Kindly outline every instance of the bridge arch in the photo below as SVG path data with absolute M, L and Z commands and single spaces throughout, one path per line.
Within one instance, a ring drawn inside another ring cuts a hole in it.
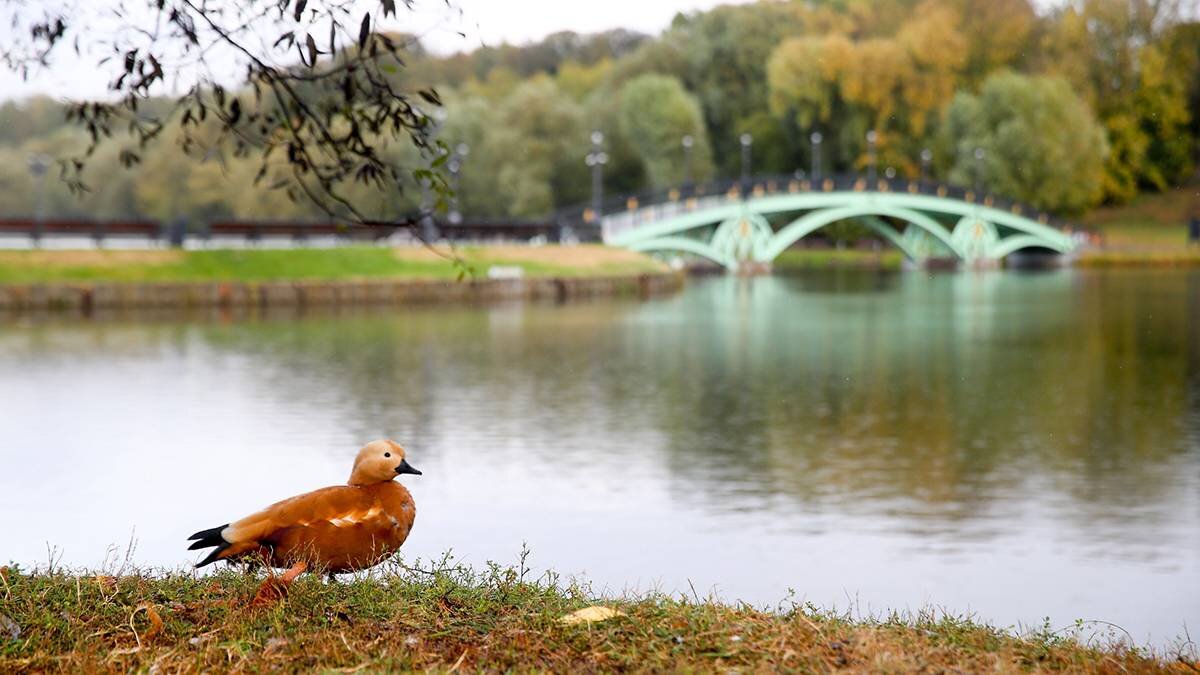
M 1014 235 L 997 242 L 991 250 L 991 257 L 1002 258 L 1018 250 L 1029 248 L 1047 248 L 1062 254 L 1067 254 L 1071 252 L 1071 247 L 1061 245 L 1061 243 L 1030 235 Z
M 842 220 L 857 220 L 897 247 L 911 260 L 919 261 L 934 255 L 948 254 L 965 261 L 998 260 L 1022 248 L 1037 247 L 1068 254 L 1076 245 L 1069 235 L 1049 225 L 1043 215 L 1036 221 L 1026 215 L 1032 211 L 1017 204 L 1001 210 L 989 196 L 980 202 L 967 190 L 961 199 L 951 196 L 955 189 L 908 182 L 907 190 L 880 184 L 878 190 L 864 189 L 863 180 L 854 181 L 852 189 L 837 189 L 828 179 L 817 189 L 797 189 L 801 183 L 786 184 L 786 191 L 756 187 L 752 192 L 731 190 L 680 200 L 677 192 L 665 202 L 640 204 L 635 198 L 627 200 L 626 210 L 603 215 L 600 224 L 605 243 L 646 251 L 674 250 L 697 254 L 733 269 L 743 262 L 768 263 L 797 241 L 823 227 Z M 798 214 L 776 232 L 767 221 L 767 216 L 790 214 Z M 901 232 L 883 218 L 891 218 L 908 224 Z
M 879 224 L 878 217 L 883 216 L 898 218 L 924 230 L 941 242 L 960 259 L 964 257 L 957 243 L 943 226 L 931 217 L 913 210 L 877 204 L 858 204 L 819 210 L 805 214 L 782 228 L 774 235 L 764 251 L 764 257 L 759 261 L 768 262 L 805 236 L 827 225 L 843 220 L 867 217 L 874 217 Z M 902 251 L 908 247 L 900 247 Z

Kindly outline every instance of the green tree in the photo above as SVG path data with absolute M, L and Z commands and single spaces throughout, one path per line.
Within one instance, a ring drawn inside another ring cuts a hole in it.
M 663 75 L 647 74 L 627 82 L 621 90 L 620 116 L 619 121 L 621 131 L 630 140 L 640 156 L 651 186 L 657 188 L 679 185 L 684 179 L 684 168 L 682 140 L 686 135 L 693 138 L 691 173 L 692 180 L 703 180 L 711 174 L 711 152 L 700 106 L 695 97 L 688 93 L 676 78 Z
M 940 153 L 949 165 L 949 180 L 971 186 L 978 177 L 989 191 L 1023 200 L 1043 209 L 1068 213 L 1077 213 L 1097 203 L 1103 195 L 1103 178 L 1107 147 L 1103 130 L 1083 101 L 1072 92 L 1066 81 L 1054 78 L 1025 76 L 1009 72 L 994 75 L 986 79 L 978 96 L 960 92 L 948 107 L 940 136 Z M 982 164 L 975 157 L 976 148 L 984 151 Z
M 514 216 L 542 216 L 559 207 L 581 202 L 587 197 L 588 183 L 583 159 L 587 151 L 588 134 L 585 128 L 583 110 L 568 96 L 564 95 L 549 77 L 540 76 L 521 85 L 504 102 L 496 116 L 497 125 L 493 131 L 495 152 L 505 160 L 497 175 L 497 201 L 506 214 Z
M 699 99 L 707 124 L 715 160 L 725 175 L 736 175 L 740 164 L 739 138 L 745 122 L 768 108 L 767 60 L 782 39 L 804 31 L 800 6 L 787 3 L 757 3 L 744 6 L 721 6 L 705 13 L 678 18 L 663 40 L 676 45 L 682 50 L 684 72 L 679 76 L 683 83 Z M 778 172 L 789 170 L 790 162 L 783 167 L 759 163 L 761 171 Z M 790 147 L 784 156 L 793 154 Z

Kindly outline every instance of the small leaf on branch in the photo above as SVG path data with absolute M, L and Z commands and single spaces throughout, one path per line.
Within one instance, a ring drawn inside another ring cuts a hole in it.
M 309 67 L 314 67 L 319 53 L 315 41 L 311 35 L 312 34 L 306 34 L 306 40 L 309 56 Z
M 360 27 L 358 42 L 360 50 L 364 48 L 370 35 L 370 16 L 367 12 L 363 17 Z

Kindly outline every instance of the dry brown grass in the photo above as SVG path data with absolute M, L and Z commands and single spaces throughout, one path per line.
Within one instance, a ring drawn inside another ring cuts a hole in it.
M 616 265 L 645 265 L 648 260 L 645 254 L 629 250 L 593 244 L 583 244 L 571 246 L 548 245 L 544 246 L 498 245 L 479 247 L 465 247 L 457 250 L 469 263 L 484 264 L 515 264 L 520 263 L 581 268 L 592 268 Z M 420 261 L 440 259 L 437 253 L 423 247 L 403 247 L 393 249 L 397 258 L 412 261 Z
M 147 249 L 145 250 L 45 250 L 23 251 L 0 251 L 0 265 L 19 265 L 31 267 L 119 267 L 129 265 L 149 265 L 153 266 L 177 263 L 183 260 L 186 252 L 173 249 Z

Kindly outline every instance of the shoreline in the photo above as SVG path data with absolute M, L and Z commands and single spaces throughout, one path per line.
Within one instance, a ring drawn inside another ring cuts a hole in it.
M 678 292 L 684 286 L 684 274 L 679 271 L 591 277 L 542 277 L 503 279 L 446 280 L 442 279 L 395 279 L 196 282 L 113 282 L 13 284 L 0 284 L 0 311 L 73 311 L 87 314 L 93 311 L 156 308 L 208 309 L 230 309 L 280 307 L 317 307 L 362 305 L 393 306 L 514 301 L 562 301 L 606 297 L 653 297 Z
M 228 310 L 357 306 L 404 306 L 522 301 L 570 301 L 583 299 L 631 297 L 646 298 L 679 293 L 688 276 L 725 272 L 701 267 L 693 269 L 570 275 L 558 274 L 466 279 L 419 277 L 308 278 L 268 280 L 122 281 L 114 280 L 76 281 L 0 282 L 0 312 L 61 312 L 89 314 L 94 312 L 151 309 L 213 309 Z M 825 269 L 900 271 L 903 263 L 898 251 L 823 250 L 822 249 L 788 251 L 772 268 L 772 273 L 782 274 Z M 1200 267 L 1200 247 L 1170 251 L 1089 250 L 1052 267 L 1086 269 L 1113 268 L 1130 269 L 1159 269 Z

